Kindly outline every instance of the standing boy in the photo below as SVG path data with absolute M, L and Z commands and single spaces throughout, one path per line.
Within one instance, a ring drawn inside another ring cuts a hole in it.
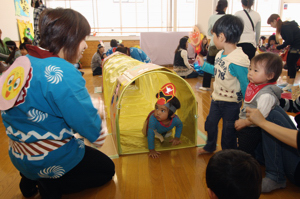
M 244 26 L 242 21 L 238 17 L 231 15 L 225 15 L 217 20 L 212 29 L 214 43 L 217 49 L 223 49 L 216 54 L 215 65 L 212 65 L 204 61 L 202 57 L 198 57 L 200 64 L 202 67 L 203 71 L 214 74 L 215 78 L 214 87 L 210 109 L 210 111 L 205 123 L 205 129 L 208 135 L 206 145 L 202 148 L 199 149 L 199 154 L 207 153 L 211 153 L 215 151 L 218 134 L 218 124 L 220 119 L 223 118 L 223 125 L 221 145 L 223 149 L 233 149 L 237 148 L 236 133 L 234 126 L 234 122 L 239 118 L 239 113 L 248 83 L 247 75 L 250 62 L 247 55 L 243 52 L 241 48 L 236 46 L 243 31 Z

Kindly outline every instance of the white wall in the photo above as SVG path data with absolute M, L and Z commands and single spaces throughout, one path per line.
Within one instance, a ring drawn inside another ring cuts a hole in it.
M 207 35 L 208 24 L 208 20 L 210 16 L 214 13 L 214 10 L 213 5 L 215 8 L 215 1 L 217 0 L 198 0 L 198 10 L 196 24 L 200 31 L 201 32 L 206 35 Z
M 15 11 L 14 0 L 0 0 L 1 9 L 0 16 L 0 28 L 2 31 L 2 39 L 6 37 L 9 37 L 11 40 L 16 41 L 20 41 L 20 40 L 17 23 L 17 19 L 23 20 L 26 21 L 31 21 L 29 22 L 33 23 L 33 10 L 30 5 L 30 17 L 25 17 L 15 16 Z M 29 0 L 29 5 L 31 1 L 32 0 Z

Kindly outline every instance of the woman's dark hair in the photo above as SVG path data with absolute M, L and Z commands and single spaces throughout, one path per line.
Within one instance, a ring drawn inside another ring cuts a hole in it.
M 8 48 L 12 48 L 13 50 L 17 50 L 17 47 L 15 42 L 10 40 L 11 41 L 6 41 L 5 43 Z
M 118 41 L 114 39 L 113 38 L 110 42 L 110 46 L 113 47 L 118 47 Z
M 270 16 L 267 21 L 267 24 L 271 24 L 271 21 L 272 23 L 275 19 L 277 21 L 276 30 L 276 35 L 277 39 L 280 33 L 281 35 L 281 28 L 283 23 L 279 15 L 277 14 L 274 14 L 270 15 Z
M 207 165 L 206 172 L 206 179 L 207 187 L 211 189 L 215 193 L 218 198 L 223 199 L 231 199 L 235 198 L 244 199 L 258 199 L 261 193 L 262 173 L 261 168 L 258 162 L 249 154 L 240 150 L 229 149 L 225 149 L 214 154 L 210 159 Z
M 208 40 L 205 34 L 204 36 L 201 43 L 201 49 L 200 54 L 204 56 L 206 56 L 208 52 L 207 49 L 208 44 L 209 46 L 208 41 Z M 206 38 L 207 42 L 205 45 L 203 42 Z
M 274 40 L 275 42 L 275 44 L 279 44 L 276 40 L 276 36 L 275 35 L 271 35 L 268 39 L 268 44 L 266 48 L 267 49 L 271 48 L 270 47 L 270 41 Z
M 242 34 L 244 27 L 243 21 L 238 17 L 233 15 L 227 14 L 223 16 L 216 21 L 212 29 L 212 32 L 219 36 L 220 33 L 223 33 L 226 39 L 226 43 L 230 43 L 235 44 L 239 42 L 241 34 Z
M 269 76 L 273 75 L 273 78 L 269 80 L 270 83 L 275 82 L 276 82 L 280 75 L 281 75 L 283 66 L 282 59 L 279 55 L 278 55 L 274 53 L 266 52 L 257 55 L 251 59 L 251 64 L 253 64 L 255 65 L 259 63 L 264 66 L 265 73 L 268 77 Z
M 241 1 L 243 5 L 249 9 L 251 9 L 252 5 L 253 7 L 254 1 L 255 0 L 243 0 Z
M 225 14 L 224 10 L 227 6 L 228 8 L 228 4 L 227 0 L 219 0 L 217 5 L 216 8 L 216 12 L 219 14 Z
M 189 38 L 188 36 L 185 36 L 181 38 L 179 42 L 179 44 L 175 51 L 175 53 L 181 48 L 186 50 L 187 48 L 186 49 L 186 44 Z
M 40 17 L 39 23 L 40 37 L 40 47 L 44 48 L 48 50 L 54 54 L 57 55 L 62 48 L 64 55 L 64 59 L 72 63 L 75 63 L 79 60 L 76 60 L 78 53 L 80 42 L 86 38 L 90 33 L 91 28 L 88 22 L 84 16 L 75 10 L 69 9 L 55 8 L 57 9 L 45 9 L 42 13 Z
M 32 41 L 27 37 L 23 37 L 24 42 L 22 43 L 32 43 Z
M 125 54 L 130 55 L 129 49 L 126 47 L 118 47 L 116 48 L 116 52 L 119 51 L 117 52 L 121 52 Z
M 39 2 L 43 3 L 42 2 L 42 0 L 32 0 L 31 2 L 31 6 L 34 2 L 34 8 L 38 8 L 39 6 Z
M 31 45 L 31 43 L 27 42 L 22 43 L 19 47 L 20 51 L 22 49 L 28 50 L 27 49 L 26 45 L 29 44 L 27 45 Z

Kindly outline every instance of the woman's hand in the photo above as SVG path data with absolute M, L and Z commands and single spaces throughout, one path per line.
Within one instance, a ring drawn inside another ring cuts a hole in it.
M 154 150 L 149 150 L 149 157 L 156 158 L 158 158 L 161 153 L 156 151 L 153 149 Z
M 261 113 L 258 109 L 255 109 L 247 107 L 246 110 L 246 116 L 248 120 L 258 126 L 259 126 L 264 122 L 266 121 L 262 114 Z

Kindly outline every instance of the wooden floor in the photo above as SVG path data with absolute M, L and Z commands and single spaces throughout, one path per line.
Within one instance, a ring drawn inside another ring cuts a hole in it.
M 190 199 L 194 198 L 205 199 L 209 198 L 206 190 L 205 175 L 205 169 L 211 155 L 204 155 L 198 156 L 196 147 L 192 148 L 182 149 L 171 151 L 164 151 L 158 159 L 149 158 L 147 154 L 128 155 L 113 159 L 116 167 L 116 173 L 112 181 L 102 187 L 87 190 L 76 194 L 64 195 L 63 199 L 80 199 L 84 198 L 89 199 L 114 199 L 163 199 L 167 198 Z M 18 186 L 20 178 L 19 173 L 14 167 L 11 162 L 8 155 L 8 141 L 1 118 L 0 129 L 0 199 L 16 199 L 23 198 Z M 209 112 L 211 91 L 197 91 L 196 86 L 202 82 L 202 77 L 187 80 L 194 90 L 198 103 L 198 129 L 204 133 L 204 122 Z M 276 191 L 270 194 L 262 194 L 260 199 L 292 199 L 300 198 L 300 189 L 288 181 L 287 188 Z M 94 88 L 102 85 L 102 77 L 93 77 L 89 68 L 83 69 L 85 73 L 83 77 L 86 79 L 86 86 L 90 94 L 95 97 Z M 220 150 L 220 138 L 217 149 Z M 34 198 L 41 198 L 37 194 Z M 218 125 L 220 130 L 221 124 Z M 285 71 L 282 75 L 286 75 Z

